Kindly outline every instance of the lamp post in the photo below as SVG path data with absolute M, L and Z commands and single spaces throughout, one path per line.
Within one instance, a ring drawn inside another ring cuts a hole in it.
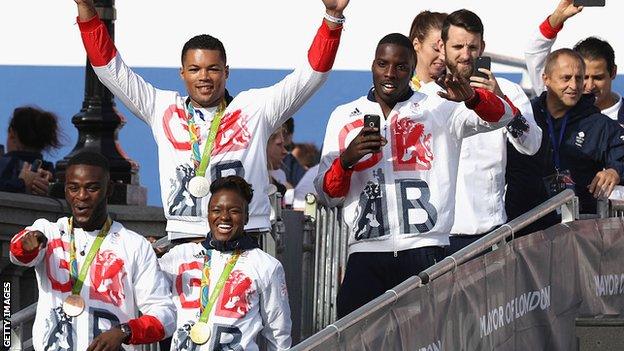
M 118 132 L 125 123 L 125 119 L 116 109 L 113 95 L 98 79 L 88 59 L 85 68 L 85 93 L 82 108 L 79 113 L 73 116 L 72 122 L 78 130 L 78 140 L 73 150 L 65 157 L 56 163 L 57 173 L 57 181 L 51 186 L 51 195 L 58 197 L 64 197 L 64 182 L 67 163 L 73 155 L 86 150 L 99 152 L 109 159 L 111 179 L 114 185 L 114 192 L 109 200 L 111 204 L 134 205 L 146 205 L 147 192 L 145 187 L 140 186 L 138 174 L 139 165 L 125 154 L 118 140 Z M 99 16 L 106 25 L 111 38 L 114 38 L 114 22 L 116 15 L 114 0 L 96 0 L 94 2 Z

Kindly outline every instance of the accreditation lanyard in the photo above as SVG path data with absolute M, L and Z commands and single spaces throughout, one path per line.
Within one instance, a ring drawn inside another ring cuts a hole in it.
M 226 107 L 225 99 L 222 99 L 211 123 L 210 132 L 202 154 L 201 155 L 199 150 L 201 137 L 199 129 L 194 120 L 195 108 L 190 104 L 190 97 L 186 104 L 186 118 L 187 122 L 193 161 L 197 176 L 204 176 L 208 165 L 220 123 Z
M 553 117 L 548 112 L 546 118 L 548 126 L 550 139 L 551 141 L 553 152 L 553 159 L 557 172 L 561 169 L 560 150 L 563 140 L 568 120 L 568 114 L 566 113 L 563 118 L 558 139 L 556 139 Z
M 89 268 L 104 239 L 108 233 L 111 226 L 111 219 L 107 218 L 104 227 L 101 229 L 91 247 L 78 274 L 78 263 L 76 258 L 75 237 L 73 231 L 73 217 L 70 217 L 68 221 L 68 229 L 70 236 L 70 273 L 72 285 L 72 295 L 79 295 Z
M 227 279 L 240 256 L 240 251 L 235 251 L 228 261 L 216 284 L 215 288 L 210 295 L 208 301 L 204 298 L 208 296 L 210 267 L 211 263 L 211 249 L 204 258 L 204 264 L 201 282 L 201 296 L 200 307 L 201 313 L 199 322 L 207 323 L 211 311 L 217 298 L 220 294 L 224 286 Z

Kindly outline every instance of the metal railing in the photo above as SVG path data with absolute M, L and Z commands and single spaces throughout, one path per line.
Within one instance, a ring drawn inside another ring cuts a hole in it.
M 366 322 L 367 318 L 378 312 L 389 309 L 399 298 L 439 277 L 459 265 L 479 255 L 494 246 L 503 245 L 509 237 L 513 237 L 514 233 L 518 231 L 555 210 L 560 209 L 562 216 L 562 222 L 569 222 L 578 218 L 578 199 L 574 196 L 574 192 L 568 189 L 552 198 L 528 212 L 493 231 L 477 241 L 441 261 L 417 275 L 412 277 L 334 323 L 328 325 L 319 332 L 291 349 L 296 351 L 311 350 L 334 338 L 339 338 L 340 334 L 360 322 Z M 320 278 L 317 285 L 321 285 Z M 328 307 L 324 306 L 320 310 Z

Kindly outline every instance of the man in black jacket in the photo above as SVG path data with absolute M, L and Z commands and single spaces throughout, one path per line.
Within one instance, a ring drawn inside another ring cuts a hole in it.
M 547 91 L 531 101 L 536 122 L 544 130 L 540 150 L 533 156 L 519 154 L 513 147 L 508 147 L 506 209 L 509 219 L 515 218 L 533 208 L 566 188 L 573 188 L 579 199 L 581 213 L 596 213 L 596 198 L 609 196 L 615 185 L 620 184 L 624 168 L 624 131 L 617 122 L 602 114 L 594 104 L 594 97 L 590 95 L 582 95 L 585 63 L 579 54 L 569 49 L 561 49 L 551 53 L 547 59 L 542 77 Z M 558 222 L 558 216 L 553 212 L 524 231 L 528 233 L 546 228 Z

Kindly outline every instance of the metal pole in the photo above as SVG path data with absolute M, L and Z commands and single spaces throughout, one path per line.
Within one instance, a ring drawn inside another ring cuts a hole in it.
M 85 79 L 84 98 L 80 112 L 72 117 L 72 122 L 78 130 L 78 140 L 73 150 L 56 164 L 56 182 L 51 185 L 50 194 L 60 198 L 64 198 L 64 189 L 65 171 L 70 158 L 81 151 L 88 150 L 99 152 L 109 159 L 111 180 L 115 185 L 115 192 L 109 200 L 110 204 L 137 205 L 146 205 L 147 195 L 146 189 L 140 186 L 138 174 L 139 164 L 128 157 L 118 141 L 118 132 L 126 122 L 124 117 L 116 110 L 113 95 L 98 79 L 88 59 L 85 68 Z M 99 16 L 106 25 L 110 35 L 114 40 L 114 22 L 116 15 L 114 0 L 96 0 L 94 3 Z

